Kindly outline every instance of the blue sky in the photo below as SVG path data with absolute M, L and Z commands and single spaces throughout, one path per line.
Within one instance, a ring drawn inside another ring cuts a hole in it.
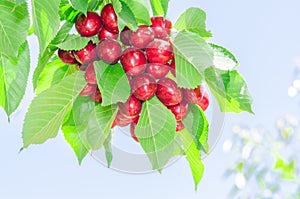
M 82 166 L 78 166 L 74 154 L 61 135 L 41 146 L 33 146 L 18 155 L 18 151 L 22 144 L 21 135 L 22 121 L 30 100 L 33 96 L 30 84 L 21 109 L 12 116 L 11 124 L 7 122 L 4 112 L 0 109 L 0 155 L 1 159 L 0 170 L 0 198 L 13 199 L 20 198 L 27 199 L 50 198 L 63 199 L 67 198 L 78 199 L 85 198 L 92 199 L 101 198 L 146 199 L 154 198 L 159 199 L 171 198 L 176 199 L 186 198 L 193 199 L 225 199 L 233 181 L 224 181 L 221 177 L 224 171 L 230 164 L 231 156 L 222 152 L 222 142 L 232 136 L 231 129 L 234 124 L 239 123 L 253 125 L 260 125 L 273 130 L 275 120 L 285 113 L 292 113 L 299 117 L 297 101 L 289 99 L 287 95 L 287 89 L 293 79 L 295 66 L 293 59 L 300 55 L 300 28 L 299 24 L 300 14 L 299 10 L 300 2 L 296 0 L 283 1 L 279 0 L 254 0 L 250 1 L 232 0 L 206 0 L 201 1 L 191 0 L 182 1 L 171 0 L 168 17 L 173 21 L 187 8 L 193 6 L 199 7 L 207 11 L 207 25 L 214 35 L 212 41 L 228 48 L 237 56 L 240 62 L 239 70 L 247 81 L 254 100 L 254 106 L 255 116 L 244 114 L 239 115 L 231 114 L 227 115 L 221 139 L 211 155 L 204 160 L 206 171 L 197 193 L 194 191 L 193 182 L 188 165 L 183 158 L 161 174 L 133 175 L 126 174 L 107 169 L 90 157 L 86 158 Z M 29 38 L 32 51 L 32 70 L 36 64 L 38 46 L 35 38 Z

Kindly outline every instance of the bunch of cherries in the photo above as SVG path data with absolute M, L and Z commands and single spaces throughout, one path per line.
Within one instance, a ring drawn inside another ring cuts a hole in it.
M 113 124 L 112 128 L 116 126 L 124 127 L 130 125 L 131 136 L 137 141 L 134 131 L 139 119 L 142 107 L 142 103 L 156 95 L 161 102 L 173 113 L 177 122 L 176 132 L 181 131 L 184 127 L 182 120 L 187 114 L 189 110 L 189 104 L 197 104 L 205 111 L 209 105 L 209 98 L 208 93 L 203 86 L 199 86 L 195 89 L 184 89 L 178 88 L 177 83 L 169 77 L 176 76 L 175 71 L 175 61 L 173 51 L 172 44 L 169 38 L 171 32 L 172 24 L 170 21 L 161 17 L 151 17 L 152 26 L 140 25 L 137 30 L 133 31 L 126 27 L 119 33 L 117 17 L 112 4 L 107 4 L 102 10 L 100 16 L 94 12 L 88 12 L 87 15 L 79 14 L 76 19 L 75 24 L 77 30 L 80 35 L 84 37 L 91 37 L 97 35 L 100 41 L 96 46 L 91 40 L 84 49 L 76 51 L 66 51 L 59 49 L 58 55 L 63 62 L 67 64 L 75 64 L 79 65 L 80 70 L 85 71 L 85 79 L 88 84 L 80 93 L 81 96 L 89 96 L 94 102 L 101 103 L 102 99 L 101 92 L 97 85 L 97 80 L 93 62 L 99 60 L 112 65 L 120 61 L 130 83 L 131 89 L 131 94 L 128 100 L 124 103 L 118 103 L 119 109 Z

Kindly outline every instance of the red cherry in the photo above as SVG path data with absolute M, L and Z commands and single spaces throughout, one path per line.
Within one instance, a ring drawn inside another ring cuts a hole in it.
M 96 73 L 94 67 L 93 63 L 92 65 L 91 63 L 86 69 L 85 76 L 86 82 L 90 84 L 96 85 L 97 84 L 97 80 Z
M 154 63 L 167 64 L 172 58 L 173 54 L 172 52 L 173 50 L 171 45 L 170 42 L 160 39 L 156 39 L 153 41 L 147 46 L 146 51 L 147 57 L 149 62 Z
M 136 76 L 144 72 L 145 69 L 147 65 L 146 64 L 147 62 L 145 54 L 144 55 L 143 51 L 133 48 L 129 48 L 125 50 L 121 58 L 121 63 L 126 73 L 132 76 Z
M 189 103 L 193 104 L 197 104 L 199 98 L 200 99 L 202 98 L 202 94 L 200 90 L 200 86 L 196 87 L 198 88 L 192 89 L 182 89 L 183 95 L 184 95 L 184 99 Z
M 124 45 L 129 46 L 131 45 L 130 38 L 131 38 L 131 34 L 134 32 L 131 30 L 126 26 L 122 31 L 120 35 L 120 39 L 121 41 Z
M 128 116 L 133 117 L 138 115 L 139 114 L 140 114 L 142 107 L 142 103 L 133 95 L 131 95 L 128 100 L 124 103 L 119 103 L 119 108 L 120 112 Z
M 188 112 L 188 103 L 184 102 L 181 103 L 176 105 L 170 106 L 168 107 L 169 111 L 170 109 L 173 114 L 174 114 L 177 121 L 181 121 L 186 116 Z
M 197 105 L 200 106 L 203 111 L 206 111 L 209 106 L 210 102 L 209 101 L 209 95 L 207 91 L 206 90 L 202 90 L 201 88 L 201 92 L 203 93 L 201 98 L 198 98 Z
M 169 70 L 169 66 L 167 65 L 160 64 L 156 63 L 152 63 L 148 64 L 146 71 L 150 74 L 154 76 L 155 78 L 159 79 L 164 77 L 168 74 Z
M 169 63 L 171 73 L 172 73 L 175 78 L 176 76 L 176 70 L 175 59 L 173 58 L 170 64 Z
M 60 59 L 61 59 L 63 63 L 68 64 L 76 64 L 77 62 L 73 54 L 73 51 L 67 51 L 60 49 L 58 51 L 58 55 Z
M 74 55 L 77 61 L 81 63 L 86 65 L 94 61 L 95 61 L 96 57 L 96 45 L 95 45 L 91 42 L 89 42 L 87 46 L 81 50 L 77 51 L 74 52 Z
M 99 89 L 96 89 L 96 93 L 95 91 L 92 95 L 90 95 L 91 100 L 95 102 L 100 103 L 102 102 L 102 95 Z
M 176 132 L 180 132 L 181 131 L 185 128 L 184 124 L 180 121 L 177 121 L 176 130 Z
M 79 34 L 86 37 L 90 37 L 96 35 L 99 31 L 102 26 L 102 23 L 100 17 L 97 13 L 93 12 L 87 12 L 87 16 L 86 16 L 82 13 L 78 15 L 75 22 L 75 26 Z
M 108 4 L 102 9 L 101 16 L 101 17 L 103 24 L 106 28 L 108 30 L 112 32 L 117 33 L 119 32 L 118 27 L 118 23 L 116 14 L 112 5 L 113 4 Z
M 130 40 L 132 45 L 138 48 L 143 49 L 152 41 L 154 40 L 154 32 L 151 27 L 145 26 L 140 26 L 137 30 L 137 31 L 131 34 L 131 36 Z
M 172 22 L 168 20 L 163 18 L 164 17 L 152 17 L 151 19 L 152 25 L 151 27 L 153 28 L 155 35 L 155 37 L 160 38 L 166 37 L 171 34 L 170 33 L 172 28 Z
M 143 74 L 134 78 L 131 82 L 131 86 L 132 92 L 137 99 L 144 101 L 154 96 L 157 88 L 156 80 L 155 79 L 152 75 L 148 74 Z
M 109 64 L 113 64 L 116 63 L 121 55 L 122 49 L 120 45 L 116 40 L 110 39 L 103 39 L 105 40 L 101 40 L 97 47 L 97 52 L 98 58 Z
M 157 96 L 164 105 L 169 106 L 175 105 L 178 104 L 182 101 L 182 95 L 181 91 L 177 86 L 176 82 L 169 78 L 163 78 L 159 80 L 157 84 L 157 90 L 156 94 Z
M 118 34 L 116 33 L 111 32 L 104 27 L 103 27 L 98 34 L 98 36 L 99 40 L 106 39 L 116 39 L 118 38 Z
M 136 142 L 140 142 L 139 141 L 135 133 L 135 130 L 140 117 L 139 115 L 131 124 L 130 127 L 131 136 Z
M 81 90 L 80 96 L 89 96 L 95 93 L 97 89 L 97 85 L 91 84 L 87 84 L 82 91 Z
M 129 117 L 123 114 L 119 111 L 118 112 L 115 119 L 113 124 L 112 127 L 113 128 L 114 126 L 118 126 L 123 127 L 127 126 L 137 117 Z

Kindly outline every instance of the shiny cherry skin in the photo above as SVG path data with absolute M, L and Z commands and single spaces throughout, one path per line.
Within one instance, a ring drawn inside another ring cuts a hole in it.
M 168 106 L 172 106 L 178 104 L 182 101 L 182 95 L 181 91 L 177 86 L 176 82 L 173 80 L 169 78 L 163 78 L 159 80 L 157 84 L 157 90 L 156 94 L 157 96 L 164 105 Z
M 155 37 L 160 38 L 166 37 L 171 34 L 170 33 L 172 28 L 172 22 L 168 20 L 163 18 L 163 17 L 158 16 L 156 17 L 152 17 L 151 20 L 152 24 L 151 27 L 153 28 L 155 35 Z
M 118 112 L 114 121 L 112 125 L 112 128 L 116 127 L 114 126 L 124 127 L 129 126 L 127 125 L 131 124 L 131 122 L 133 122 L 136 117 L 129 117 L 123 114 L 119 111 Z
M 169 70 L 169 66 L 167 65 L 160 64 L 156 63 L 149 63 L 147 67 L 146 71 L 157 79 L 163 78 L 164 77 L 168 74 Z
M 187 114 L 189 109 L 188 110 L 189 106 L 188 108 L 188 103 L 183 101 L 179 104 L 171 106 L 168 107 L 169 111 L 170 109 L 171 111 L 174 115 L 176 119 L 176 121 L 180 121 L 185 118 Z
M 119 59 L 121 55 L 122 51 L 122 49 L 120 45 L 116 40 L 112 39 L 105 39 L 100 41 L 97 47 L 97 54 L 98 58 L 108 64 L 112 64 L 116 63 Z
M 78 15 L 76 19 L 75 24 L 76 29 L 80 35 L 86 37 L 90 37 L 96 35 L 100 30 L 102 26 L 101 18 L 100 17 L 97 13 L 93 12 L 87 12 L 87 16 L 86 16 L 82 13 Z
M 149 99 L 154 96 L 157 88 L 156 80 L 155 79 L 152 75 L 148 74 L 142 74 L 132 79 L 131 84 L 132 93 L 133 93 L 136 98 L 142 101 Z
M 68 64 L 76 64 L 77 62 L 73 54 L 73 51 L 67 51 L 60 49 L 58 51 L 58 55 L 60 59 L 61 59 L 63 63 Z
M 170 70 L 174 77 L 176 77 L 176 68 L 175 61 L 174 57 L 169 65 L 170 69 Z
M 87 83 L 90 84 L 97 85 L 97 80 L 96 73 L 94 67 L 93 63 L 92 65 L 91 63 L 86 69 L 85 74 L 85 78 Z
M 200 90 L 200 86 L 196 87 L 198 88 L 192 89 L 182 89 L 183 97 L 184 95 L 184 100 L 188 102 L 189 103 L 193 104 L 197 104 L 199 97 L 200 99 L 202 98 L 202 94 Z
M 97 89 L 97 85 L 93 84 L 87 84 L 82 91 L 81 90 L 80 96 L 89 96 L 95 93 Z
M 140 100 L 139 100 L 133 95 L 131 95 L 128 100 L 124 103 L 118 103 L 120 112 L 124 114 L 125 115 L 132 117 L 136 116 L 140 114 L 142 108 L 142 104 Z
M 96 57 L 96 45 L 95 45 L 91 42 L 89 42 L 86 47 L 81 50 L 77 51 L 74 52 L 74 55 L 77 61 L 82 64 L 87 65 L 92 62 L 95 61 Z
M 96 89 L 96 93 L 95 91 L 91 96 L 90 94 L 90 99 L 95 102 L 100 103 L 102 102 L 102 95 L 99 89 Z
M 147 60 L 145 55 L 144 52 L 138 49 L 134 48 L 129 48 L 124 51 L 122 56 L 121 57 L 121 63 L 126 73 L 132 76 L 136 76 L 142 73 L 143 73 L 146 68 L 147 64 Z
M 197 105 L 201 107 L 200 108 L 204 111 L 206 111 L 209 106 L 210 103 L 209 96 L 208 92 L 204 90 L 203 92 L 202 90 L 203 96 L 202 94 L 202 98 L 198 98 L 198 100 Z
M 118 33 L 111 32 L 104 27 L 103 27 L 98 34 L 98 36 L 99 40 L 106 39 L 117 39 L 118 37 Z
M 172 58 L 173 54 L 173 50 L 170 42 L 160 39 L 156 39 L 149 43 L 149 44 L 146 49 L 146 54 L 149 62 L 154 63 L 167 64 Z
M 101 16 L 102 22 L 105 28 L 111 32 L 115 33 L 119 33 L 118 27 L 118 23 L 116 14 L 112 5 L 113 4 L 108 4 L 102 9 L 101 14 Z
M 140 142 L 139 141 L 135 133 L 135 130 L 140 117 L 139 115 L 130 125 L 130 130 L 131 136 L 136 142 Z
M 120 34 L 120 39 L 123 44 L 127 46 L 130 46 L 131 45 L 130 38 L 131 40 L 131 36 L 133 32 L 132 30 L 131 30 L 126 26 L 122 31 Z
M 177 121 L 176 128 L 176 132 L 180 132 L 181 131 L 186 127 L 184 125 L 181 121 Z
M 131 36 L 130 40 L 132 45 L 138 48 L 143 49 L 152 41 L 154 40 L 154 32 L 152 28 L 147 26 L 139 26 L 139 28 L 135 31 L 137 32 L 132 33 Z

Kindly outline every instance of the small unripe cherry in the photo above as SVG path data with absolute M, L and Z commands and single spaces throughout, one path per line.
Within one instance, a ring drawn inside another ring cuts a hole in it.
M 160 39 L 156 39 L 149 43 L 149 44 L 146 49 L 146 54 L 149 62 L 154 63 L 166 64 L 172 59 L 173 53 L 173 49 L 170 42 Z
M 156 63 L 149 63 L 147 67 L 146 71 L 157 79 L 163 78 L 164 77 L 168 74 L 169 70 L 169 66 L 167 65 L 160 64 Z
M 122 31 L 120 34 L 120 39 L 123 44 L 127 46 L 130 46 L 131 45 L 130 38 L 131 40 L 131 36 L 133 32 L 132 30 L 131 30 L 126 26 Z
M 188 103 L 183 101 L 179 104 L 171 106 L 168 107 L 169 111 L 170 109 L 171 111 L 174 115 L 176 119 L 176 121 L 180 121 L 184 118 L 185 118 L 188 112 Z
M 58 50 L 58 55 L 60 59 L 61 59 L 63 63 L 68 64 L 76 64 L 77 62 L 73 54 L 73 51 L 68 50 L 68 51 L 63 50 L 61 49 Z
M 152 41 L 154 40 L 154 32 L 151 27 L 145 26 L 140 26 L 136 31 L 131 34 L 131 38 L 130 39 L 132 45 L 138 48 L 143 49 Z
M 87 69 L 86 67 L 85 76 L 86 82 L 90 84 L 97 85 L 97 80 L 96 73 L 94 67 L 94 66 L 95 65 L 91 64 L 89 65 L 88 65 Z
M 97 54 L 98 58 L 104 61 L 105 63 L 112 64 L 116 63 L 119 59 L 121 55 L 122 51 L 122 49 L 120 45 L 116 40 L 112 39 L 105 39 L 100 41 L 97 47 Z
M 120 61 L 126 73 L 132 76 L 136 76 L 144 72 L 145 69 L 147 65 L 147 60 L 145 55 L 144 52 L 138 49 L 134 48 L 129 48 L 124 51 Z
M 156 95 L 165 106 L 170 106 L 178 104 L 182 101 L 182 95 L 181 90 L 177 87 L 177 83 L 173 80 L 169 78 L 163 78 L 159 80 L 157 84 L 157 88 Z
M 118 23 L 117 16 L 112 5 L 113 4 L 108 4 L 102 9 L 101 13 L 101 17 L 103 24 L 107 30 L 111 31 L 112 32 L 117 33 L 119 32 L 118 27 Z
M 78 51 L 75 51 L 74 54 L 75 57 L 78 62 L 82 64 L 87 65 L 90 63 L 91 63 L 96 60 L 96 45 L 95 45 L 91 42 L 89 42 L 86 47 Z
M 155 79 L 152 75 L 148 74 L 143 74 L 134 78 L 131 82 L 131 86 L 132 92 L 136 98 L 142 101 L 149 99 L 154 96 L 157 88 L 156 80 Z
M 93 12 L 87 12 L 87 16 L 86 16 L 82 13 L 78 15 L 76 19 L 75 24 L 76 29 L 80 35 L 86 37 L 90 37 L 96 35 L 99 31 L 102 26 L 102 23 L 100 17 L 97 13 Z
M 133 95 L 131 95 L 125 103 L 118 103 L 120 112 L 128 116 L 132 117 L 136 116 L 140 114 L 142 108 L 142 104 L 140 100 L 139 100 Z
M 95 93 L 98 88 L 97 89 L 97 85 L 93 84 L 87 84 L 83 89 L 80 94 L 80 96 L 89 96 Z
M 117 39 L 118 37 L 118 33 L 111 32 L 104 27 L 103 27 L 98 34 L 98 36 L 99 40 L 106 39 Z

